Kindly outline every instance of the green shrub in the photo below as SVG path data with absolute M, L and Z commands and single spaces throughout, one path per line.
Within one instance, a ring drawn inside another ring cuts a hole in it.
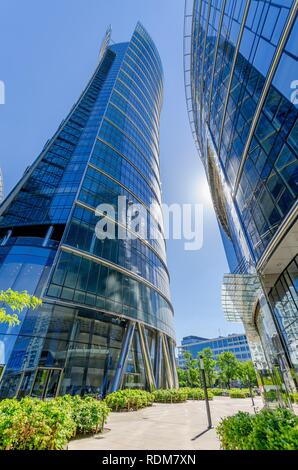
M 0 450 L 7 450 L 13 449 L 17 450 L 59 450 L 64 448 L 71 438 L 75 437 L 77 433 L 97 432 L 102 429 L 108 415 L 109 410 L 106 404 L 89 397 L 85 398 L 67 396 L 43 401 L 36 398 L 26 397 L 19 401 L 15 399 L 8 399 L 0 402 Z
M 120 411 L 124 410 L 128 411 L 137 410 L 144 407 L 151 406 L 153 401 L 153 395 L 147 391 L 131 389 L 125 389 L 123 390 L 119 390 L 110 394 L 105 397 L 105 402 L 108 407 L 114 411 Z
M 184 402 L 188 399 L 188 395 L 187 388 L 183 388 L 179 389 L 161 389 L 157 390 L 152 393 L 154 401 L 154 402 L 165 403 L 175 403 Z
M 226 450 L 298 450 L 298 417 L 294 413 L 287 409 L 278 408 L 274 410 L 264 409 L 256 415 L 251 415 L 239 411 L 236 415 L 223 419 L 217 428 L 217 433 L 221 442 L 222 448 Z
M 63 405 L 55 400 L 45 401 L 26 397 L 19 401 L 12 399 L 5 400 L 0 403 L 0 449 L 6 450 L 10 449 L 23 450 L 47 450 L 62 449 L 75 434 L 76 430 L 76 426 L 72 416 L 72 407 L 68 404 Z
M 92 397 L 88 396 L 82 398 L 79 396 L 64 396 L 56 399 L 62 403 L 66 403 L 71 405 L 72 412 L 72 416 L 74 420 L 76 427 L 76 434 L 84 434 L 101 432 L 107 420 L 110 410 L 106 403 Z
M 292 403 L 298 404 L 298 393 L 291 393 L 290 396 Z
M 252 431 L 252 425 L 251 416 L 247 413 L 242 412 L 238 412 L 236 415 L 222 419 L 216 430 L 221 443 L 221 447 L 225 450 L 236 450 L 245 449 L 246 442 L 249 436 Z
M 229 393 L 230 398 L 247 398 L 249 396 L 244 390 L 238 389 L 234 389 L 236 390 L 230 390 Z
M 188 387 L 183 390 L 187 391 L 187 399 L 190 400 L 204 400 L 205 398 L 204 390 L 200 388 L 192 388 Z M 209 400 L 213 400 L 213 394 L 209 389 L 208 391 L 208 398 Z
M 211 391 L 211 393 L 215 396 L 223 396 L 228 395 L 229 391 L 227 389 L 217 388 L 213 388 L 209 390 Z
M 273 390 L 264 391 L 264 398 L 266 402 L 278 402 L 278 394 L 277 390 L 271 389 Z

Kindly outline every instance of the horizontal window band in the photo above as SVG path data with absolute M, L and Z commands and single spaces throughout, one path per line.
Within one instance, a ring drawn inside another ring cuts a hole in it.
M 87 165 L 91 168 L 100 173 L 106 177 L 110 179 L 121 187 L 133 196 L 148 212 L 155 221 L 157 225 L 161 226 L 159 222 L 156 218 L 152 213 L 150 209 L 144 201 L 137 196 L 134 192 L 127 188 L 124 184 L 120 182 L 112 176 L 92 163 L 91 162 Z M 161 209 L 160 204 L 158 202 L 158 205 L 161 211 Z M 162 236 L 164 235 L 162 232 Z
M 63 243 L 60 247 L 62 251 L 74 254 L 82 257 L 89 260 L 113 269 L 116 271 L 121 273 L 145 285 L 153 290 L 163 298 L 169 306 L 173 313 L 173 307 L 170 300 L 167 298 L 163 292 L 151 283 L 142 277 L 112 262 L 110 262 L 100 257 L 92 255 L 79 249 L 70 246 Z
M 146 322 L 142 320 L 122 314 L 105 310 L 105 309 L 93 307 L 86 304 L 80 304 L 76 302 L 66 301 L 58 299 L 54 300 L 50 297 L 44 296 L 45 302 L 50 304 L 59 306 L 60 304 L 63 306 L 68 306 L 72 308 L 76 308 L 77 309 L 81 307 L 85 310 L 91 310 L 97 312 L 99 312 L 118 319 L 122 319 L 136 322 L 141 323 L 147 327 L 147 328 L 156 330 L 175 340 L 175 336 L 174 329 L 173 330 L 172 337 L 166 329 L 162 329 L 158 328 L 154 325 Z M 171 329 L 171 327 L 168 328 Z
M 105 215 L 105 217 L 114 223 L 118 226 L 119 226 L 131 233 L 136 237 L 145 245 L 150 249 L 151 249 L 161 262 L 163 265 L 168 275 L 168 276 L 170 280 L 170 277 L 169 272 L 164 259 L 162 257 L 157 251 L 148 241 L 148 240 L 144 239 L 134 232 L 133 232 L 128 228 L 119 222 L 112 219 L 109 216 L 102 213 L 102 215 Z M 79 206 L 91 212 L 95 212 L 96 209 L 78 200 L 74 202 Z
M 152 163 L 144 153 L 139 147 L 137 143 L 133 140 L 131 136 L 130 136 L 121 128 L 115 123 L 111 120 L 105 116 L 104 115 L 103 120 L 104 121 L 108 123 L 116 129 L 126 138 L 130 141 L 130 142 L 142 156 L 152 170 L 157 179 L 159 179 L 159 174 L 158 176 L 152 165 Z M 157 167 L 158 172 L 159 170 L 159 165 L 156 160 L 154 156 L 153 155 L 153 160 Z M 100 137 L 100 133 L 99 131 L 99 135 Z
M 137 165 L 130 160 L 122 153 L 118 150 L 109 142 L 105 140 L 101 137 L 97 137 L 97 140 L 101 142 L 109 147 L 130 164 L 140 175 L 152 190 L 156 195 L 154 188 L 147 178 L 143 173 L 138 167 Z M 153 174 L 160 190 L 161 190 L 159 181 L 156 178 L 156 174 L 152 171 Z

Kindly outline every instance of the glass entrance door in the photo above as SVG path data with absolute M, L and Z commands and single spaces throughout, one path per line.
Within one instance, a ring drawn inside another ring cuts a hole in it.
M 44 398 L 52 398 L 56 396 L 58 392 L 61 377 L 62 373 L 62 369 L 52 368 L 53 369 L 47 368 L 39 368 L 37 371 L 31 393 L 31 396 L 43 399 Z

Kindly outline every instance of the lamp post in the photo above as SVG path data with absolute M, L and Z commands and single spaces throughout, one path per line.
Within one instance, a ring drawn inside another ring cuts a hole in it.
M 208 396 L 208 392 L 207 388 L 205 371 L 203 357 L 204 356 L 200 355 L 199 358 L 200 365 L 204 391 L 206 408 L 207 415 L 208 421 L 208 429 L 209 429 L 213 428 L 211 418 L 210 408 Z

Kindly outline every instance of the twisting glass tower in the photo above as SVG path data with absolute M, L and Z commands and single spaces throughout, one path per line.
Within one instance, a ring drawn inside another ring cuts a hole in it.
M 298 37 L 297 0 L 187 0 L 185 20 L 185 70 L 187 101 L 192 129 L 208 180 L 231 272 L 224 277 L 222 292 L 223 310 L 228 320 L 243 321 L 255 365 L 261 376 L 267 375 L 263 388 L 271 400 L 287 401 L 288 392 L 298 385 L 298 187 Z
M 119 388 L 134 388 L 175 387 L 177 383 L 174 353 L 173 311 L 169 295 L 169 274 L 167 269 L 161 203 L 159 164 L 159 121 L 163 92 L 163 75 L 160 57 L 152 40 L 142 25 L 138 23 L 130 42 L 110 45 L 110 28 L 101 47 L 98 66 L 84 91 L 43 151 L 2 204 L 0 212 L 1 241 L 0 256 L 0 288 L 25 289 L 44 299 L 38 311 L 23 313 L 19 327 L 0 329 L 0 362 L 4 368 L 0 391 L 1 397 L 30 395 L 40 397 L 50 397 L 60 394 L 78 394 L 95 393 L 103 395 Z M 146 234 L 136 226 L 132 237 L 129 224 L 124 229 L 127 216 L 119 213 L 119 196 L 126 215 L 131 206 L 138 205 L 145 215 L 141 223 L 146 222 Z M 110 222 L 107 216 L 106 224 L 98 224 L 108 215 L 102 208 L 103 204 L 113 208 L 117 217 L 113 221 L 116 237 L 110 239 L 103 234 Z

